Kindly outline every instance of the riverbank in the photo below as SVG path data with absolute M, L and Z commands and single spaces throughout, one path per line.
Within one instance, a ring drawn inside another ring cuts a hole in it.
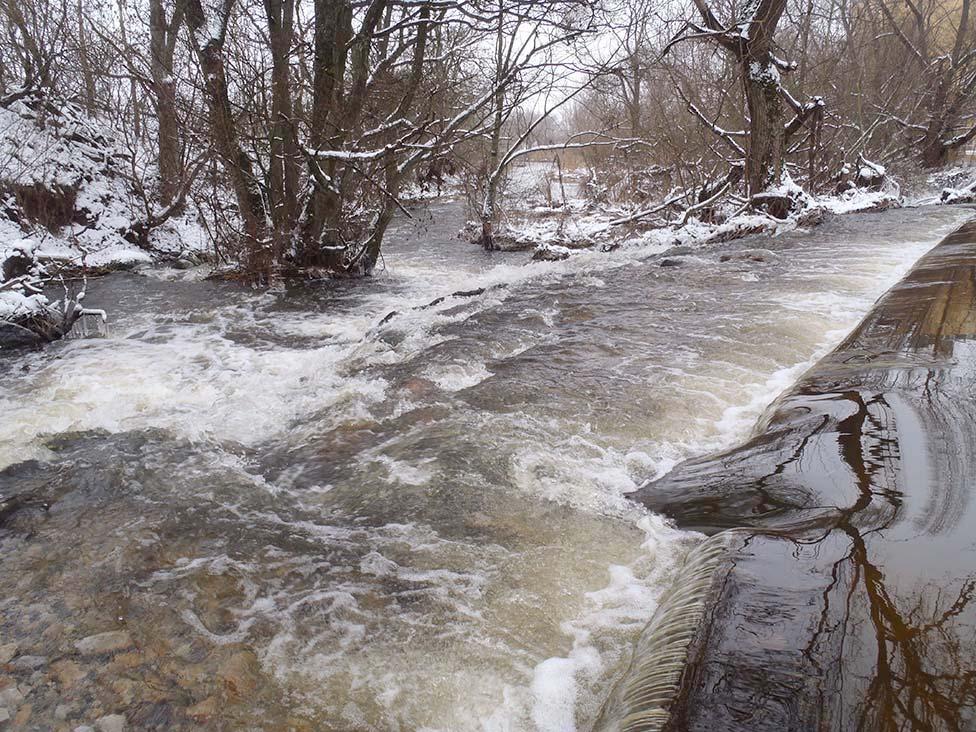
M 734 450 L 688 462 L 630 495 L 651 510 L 673 517 L 679 526 L 718 535 L 727 545 L 708 584 L 673 699 L 650 711 L 638 698 L 619 703 L 606 719 L 605 729 L 648 730 L 972 729 L 975 722 L 976 652 L 971 641 L 976 631 L 976 544 L 976 511 L 971 492 L 976 459 L 976 227 L 971 221 L 943 240 L 878 302 L 858 328 L 769 409 L 750 440 Z

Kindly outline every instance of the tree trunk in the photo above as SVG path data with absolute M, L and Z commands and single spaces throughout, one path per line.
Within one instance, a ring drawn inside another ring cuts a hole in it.
M 922 142 L 919 155 L 921 164 L 924 168 L 937 168 L 946 165 L 949 161 L 949 148 L 943 143 L 941 131 L 942 125 L 936 120 L 931 120 L 927 126 L 925 135 Z
M 21 58 L 26 84 L 47 87 L 51 86 L 50 70 L 45 58 L 42 54 L 38 43 L 27 24 L 21 8 L 21 0 L 6 0 L 5 5 L 7 17 L 20 34 L 24 52 Z M 83 23 L 80 16 L 79 24 Z
M 94 75 L 91 65 L 89 55 L 87 37 L 85 30 L 85 14 L 81 0 L 77 1 L 78 41 L 78 58 L 82 73 L 85 92 L 85 103 L 86 111 L 91 115 L 95 114 L 96 99 L 96 92 Z
M 750 120 L 745 173 L 748 195 L 755 195 L 779 183 L 783 172 L 784 122 L 783 106 L 780 94 L 779 72 L 766 55 L 764 59 L 749 55 L 743 62 L 742 75 L 744 91 Z
M 311 149 L 333 149 L 341 142 L 339 115 L 344 107 L 342 103 L 349 41 L 352 35 L 352 10 L 348 0 L 315 0 L 312 114 L 309 140 Z M 310 165 L 319 165 L 327 184 L 313 174 L 313 190 L 301 226 L 302 233 L 298 258 L 301 264 L 337 269 L 341 268 L 342 253 L 339 228 L 342 215 L 340 182 L 337 162 L 331 159 L 320 163 L 311 160 Z
M 504 121 L 505 87 L 501 82 L 506 70 L 505 63 L 504 8 L 502 2 L 498 4 L 498 24 L 496 34 L 496 65 L 494 82 L 496 89 L 493 99 L 493 119 L 486 168 L 485 189 L 480 216 L 482 227 L 480 243 L 486 251 L 497 249 L 494 238 L 494 223 L 497 212 L 497 188 L 499 176 L 497 169 L 500 152 L 502 129 Z
M 130 88 L 130 102 L 132 110 L 131 116 L 134 136 L 141 144 L 142 140 L 142 122 L 139 96 L 136 78 L 130 74 L 129 84 Z M 119 36 L 122 42 L 122 47 L 128 49 L 128 42 L 126 30 L 126 13 L 124 0 L 118 0 L 117 5 L 119 16 Z M 79 13 L 81 10 L 81 0 L 79 0 Z M 92 99 L 94 99 L 94 91 L 92 91 Z
M 242 148 L 229 97 L 223 55 L 223 33 L 218 37 L 207 35 L 198 38 L 199 31 L 207 22 L 200 0 L 189 0 L 186 16 L 205 83 L 204 90 L 207 105 L 211 138 L 216 152 L 221 161 L 235 195 L 243 226 L 243 259 L 247 272 L 258 281 L 270 280 L 275 262 L 272 248 L 268 242 L 266 212 L 261 190 L 254 173 L 252 160 Z M 226 28 L 227 18 L 223 17 L 220 26 Z M 228 14 L 231 7 L 229 2 L 223 9 Z
M 629 94 L 625 90 L 625 97 L 630 126 L 630 137 L 637 139 L 642 139 L 642 93 L 641 64 L 638 54 L 640 50 L 636 48 L 629 58 L 630 72 L 630 80 L 625 80 L 624 85 Z
M 272 60 L 272 129 L 270 171 L 272 218 L 275 230 L 275 257 L 279 259 L 293 238 L 297 217 L 297 200 L 298 178 L 297 162 L 298 152 L 292 130 L 294 125 L 289 59 L 293 35 L 294 0 L 265 0 L 264 4 L 268 21 Z
M 163 0 L 150 0 L 150 71 L 152 76 L 158 122 L 157 131 L 157 156 L 160 179 L 160 193 L 163 204 L 168 206 L 178 194 L 183 174 L 180 134 L 176 108 L 176 83 L 173 69 L 176 38 L 183 15 L 182 1 L 177 1 L 171 21 L 167 21 Z

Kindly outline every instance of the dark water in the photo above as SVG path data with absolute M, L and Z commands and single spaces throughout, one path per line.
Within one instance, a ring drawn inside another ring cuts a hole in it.
M 564 262 L 525 264 L 525 255 L 487 256 L 455 238 L 460 207 L 446 203 L 397 230 L 386 256 L 386 268 L 368 283 L 321 283 L 261 294 L 168 272 L 112 275 L 93 284 L 86 304 L 111 312 L 109 337 L 66 341 L 36 353 L 3 357 L 0 402 L 0 495 L 9 500 L 0 533 L 0 645 L 16 644 L 15 654 L 0 675 L 11 716 L 30 705 L 27 728 L 66 729 L 117 712 L 135 729 L 483 730 L 586 730 L 684 553 L 700 540 L 622 497 L 687 456 L 727 447 L 747 433 L 761 408 L 849 330 L 884 290 L 965 214 L 943 208 L 840 218 L 814 231 L 717 245 L 677 256 L 681 266 L 665 268 L 652 248 L 580 256 Z M 82 639 L 111 630 L 117 647 L 93 654 Z

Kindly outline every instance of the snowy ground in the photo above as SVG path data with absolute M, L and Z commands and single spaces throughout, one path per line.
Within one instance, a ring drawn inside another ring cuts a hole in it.
M 641 210 L 657 208 L 653 203 L 637 206 L 614 203 L 595 204 L 585 193 L 588 184 L 586 171 L 563 171 L 562 185 L 552 164 L 529 163 L 518 167 L 510 174 L 505 192 L 508 209 L 499 231 L 502 248 L 535 249 L 535 258 L 546 259 L 566 258 L 581 249 L 598 248 L 606 250 L 627 246 L 663 245 L 668 246 L 693 245 L 726 240 L 754 233 L 778 234 L 818 222 L 826 215 L 875 210 L 904 205 L 897 184 L 887 180 L 876 190 L 853 188 L 839 195 L 810 197 L 789 181 L 778 192 L 795 198 L 801 204 L 796 215 L 784 220 L 746 211 L 742 204 L 720 204 L 718 221 L 704 221 L 696 216 L 682 217 L 666 210 L 653 215 L 641 216 Z M 884 176 L 884 168 L 868 171 Z

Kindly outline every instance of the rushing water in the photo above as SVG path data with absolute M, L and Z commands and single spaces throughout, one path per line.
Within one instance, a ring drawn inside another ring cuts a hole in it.
M 77 339 L 1 359 L 0 498 L 19 494 L 51 502 L 50 510 L 24 508 L 0 530 L 0 643 L 15 642 L 21 656 L 41 658 L 15 679 L 40 729 L 123 712 L 137 729 L 201 728 L 221 720 L 235 728 L 335 730 L 568 730 L 588 728 L 667 582 L 700 537 L 677 531 L 622 496 L 687 456 L 726 446 L 747 433 L 760 410 L 851 327 L 910 264 L 966 215 L 950 209 L 922 209 L 838 218 L 813 231 L 710 246 L 677 256 L 681 266 L 662 267 L 660 254 L 650 249 L 584 254 L 564 262 L 525 264 L 525 254 L 487 255 L 456 239 L 459 206 L 441 203 L 392 232 L 383 270 L 369 282 L 327 282 L 260 294 L 171 272 L 113 275 L 92 284 L 87 305 L 109 309 L 112 320 L 107 338 Z M 74 643 L 95 632 L 128 630 L 133 647 L 92 660 Z M 61 678 L 66 661 L 80 665 L 81 681 Z

